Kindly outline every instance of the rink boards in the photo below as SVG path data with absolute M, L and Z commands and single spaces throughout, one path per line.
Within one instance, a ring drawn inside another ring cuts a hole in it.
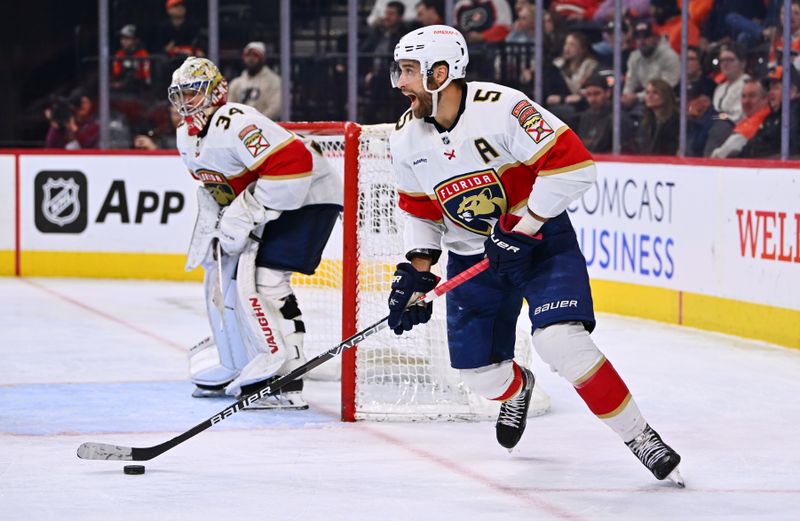
M 593 281 L 596 309 L 719 331 L 800 348 L 800 173 L 797 163 L 693 161 L 665 158 L 611 157 L 598 159 L 598 181 L 569 211 Z M 60 153 L 19 151 L 0 155 L 0 275 L 59 276 L 201 280 L 199 271 L 188 273 L 182 269 L 196 211 L 195 185 L 178 156 L 170 153 Z M 341 260 L 341 230 L 337 229 L 325 252 L 325 263 L 335 267 Z

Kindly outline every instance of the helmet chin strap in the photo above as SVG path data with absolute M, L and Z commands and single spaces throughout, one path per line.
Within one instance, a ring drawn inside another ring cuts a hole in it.
M 437 89 L 433 90 L 428 89 L 427 82 L 423 82 L 423 88 L 432 95 L 432 108 L 430 117 L 435 118 L 437 114 L 438 105 L 439 99 L 439 93 L 443 90 L 449 85 L 452 80 L 449 76 L 446 81 L 441 85 Z

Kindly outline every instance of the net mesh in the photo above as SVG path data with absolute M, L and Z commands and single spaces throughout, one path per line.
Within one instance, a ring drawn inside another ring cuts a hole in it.
M 445 296 L 434 303 L 433 317 L 428 324 L 398 336 L 388 330 L 369 337 L 358 346 L 356 358 L 356 418 L 385 420 L 476 419 L 496 417 L 498 405 L 471 393 L 460 380 L 458 373 L 449 365 L 445 313 Z M 397 208 L 397 195 L 394 185 L 388 139 L 393 125 L 361 126 L 359 150 L 357 233 L 358 259 L 356 326 L 359 330 L 381 319 L 387 312 L 386 302 L 395 265 L 404 258 L 403 239 L 404 216 Z M 306 350 L 309 357 L 328 349 L 340 341 L 341 323 L 341 293 L 337 290 L 342 285 L 341 230 L 330 241 L 321 267 L 313 277 L 295 276 L 293 282 L 307 323 Z M 339 136 L 312 136 L 336 171 L 344 173 L 344 137 Z M 530 337 L 526 334 L 517 335 L 516 360 L 526 364 L 530 356 Z M 339 366 L 332 361 L 318 368 L 316 377 L 332 377 Z M 447 261 L 445 254 L 433 270 L 444 279 L 441 269 Z

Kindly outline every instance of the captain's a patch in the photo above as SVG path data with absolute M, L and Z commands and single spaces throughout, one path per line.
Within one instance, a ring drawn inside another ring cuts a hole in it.
M 540 112 L 538 112 L 528 100 L 522 100 L 516 104 L 512 110 L 512 114 L 518 121 L 521 126 L 535 143 L 539 143 L 554 132 L 552 128 L 545 120 Z
M 255 125 L 251 124 L 244 128 L 239 134 L 239 138 L 253 157 L 257 157 L 271 146 L 270 144 L 264 136 L 262 130 Z

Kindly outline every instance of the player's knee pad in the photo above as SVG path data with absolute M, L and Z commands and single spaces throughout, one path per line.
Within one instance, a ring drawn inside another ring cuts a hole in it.
M 581 379 L 585 375 L 599 362 L 604 358 L 583 325 L 579 322 L 567 322 L 550 325 L 544 328 L 537 328 L 532 335 L 532 344 L 542 360 L 549 365 L 551 369 L 559 374 L 573 384 Z
M 459 372 L 463 382 L 475 393 L 488 399 L 497 399 L 505 394 L 509 387 L 512 383 L 514 378 L 513 362 L 510 360 L 473 369 L 461 369 Z

